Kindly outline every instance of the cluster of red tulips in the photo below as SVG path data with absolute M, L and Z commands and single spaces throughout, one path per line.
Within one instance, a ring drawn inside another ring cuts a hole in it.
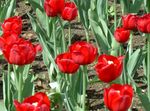
M 16 16 L 14 17 L 13 17 L 6 19 L 2 25 L 2 29 L 3 33 L 1 37 L 0 38 L 0 50 L 2 51 L 5 58 L 10 64 L 20 65 L 24 65 L 32 63 L 34 60 L 37 52 L 41 50 L 40 46 L 37 44 L 38 45 L 33 45 L 31 42 L 24 39 L 20 37 L 20 36 L 22 29 L 22 21 L 20 17 Z
M 6 19 L 2 25 L 2 29 L 3 33 L 1 37 L 0 38 L 0 49 L 2 52 L 5 58 L 8 62 L 10 64 L 18 65 L 21 66 L 32 63 L 34 60 L 37 52 L 42 50 L 41 46 L 39 44 L 35 45 L 34 45 L 29 41 L 26 40 L 22 38 L 20 38 L 20 36 L 22 29 L 22 21 L 20 17 L 19 16 L 16 16 Z M 32 110 L 41 111 L 50 111 L 50 103 L 49 99 L 45 93 L 36 93 L 35 95 L 27 98 L 22 102 L 24 103 L 20 103 L 16 100 L 14 100 L 14 104 L 16 108 L 16 111 L 34 111 Z
M 73 44 L 69 47 L 69 51 L 65 53 L 58 55 L 56 59 L 56 63 L 61 71 L 64 73 L 75 73 L 78 69 L 80 64 L 81 65 L 86 65 L 91 63 L 96 59 L 97 53 L 97 48 L 91 44 L 83 41 L 79 41 L 81 42 L 77 42 Z
M 61 15 L 61 16 L 64 20 L 71 21 L 75 19 L 77 15 L 77 8 L 75 4 L 73 3 L 75 2 L 69 2 L 71 1 L 65 2 L 65 0 L 45 0 L 44 3 L 44 8 L 47 15 L 47 16 L 51 17 L 55 17 Z
M 69 52 L 64 53 L 57 56 L 56 61 L 56 63 L 61 71 L 64 73 L 66 73 L 70 74 L 75 73 L 78 69 L 80 64 L 81 65 L 86 65 L 91 63 L 96 59 L 97 53 L 97 48 L 92 45 L 92 44 L 85 42 L 81 41 L 83 42 L 77 42 L 73 44 L 69 47 Z M 128 85 L 113 84 L 110 88 L 106 88 L 104 91 L 104 100 L 105 104 L 110 110 L 115 111 L 126 111 L 130 106 L 132 102 L 133 92 L 132 86 Z M 109 55 L 108 55 L 103 54 L 98 57 L 98 62 L 95 67 L 95 69 L 100 80 L 107 83 L 111 82 L 116 79 L 121 75 L 123 67 L 123 56 L 117 57 L 116 57 Z
M 129 14 L 122 17 L 122 27 L 118 27 L 115 31 L 114 34 L 114 36 L 117 42 L 118 41 L 119 43 L 123 43 L 127 42 L 130 36 L 130 30 L 135 31 L 139 30 L 141 32 L 146 33 L 150 33 L 150 25 L 149 27 L 150 19 L 150 14 L 146 14 L 142 16 L 138 16 L 134 14 Z

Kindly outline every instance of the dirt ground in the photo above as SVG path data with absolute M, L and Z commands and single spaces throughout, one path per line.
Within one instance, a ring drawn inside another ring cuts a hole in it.
M 105 107 L 104 108 L 103 97 L 103 88 L 107 86 L 106 84 L 96 83 L 95 84 L 91 84 L 88 86 L 87 93 L 87 106 L 88 106 L 90 111 L 104 111 Z M 23 1 L 17 3 L 17 7 L 16 14 L 17 15 L 21 16 L 23 20 L 23 30 L 22 37 L 26 38 L 34 42 L 38 41 L 37 40 L 36 34 L 33 32 L 29 19 L 27 15 L 28 12 L 32 12 L 32 10 L 30 6 Z M 36 86 L 36 90 L 41 91 L 49 90 L 50 87 L 48 85 L 49 81 L 47 78 L 48 75 L 47 72 L 46 68 L 42 60 L 42 55 L 38 55 L 35 62 L 33 64 L 31 71 L 38 76 L 38 77 L 35 82 Z M 72 24 L 72 28 L 74 36 L 73 41 L 84 39 L 85 33 L 83 28 L 80 22 L 75 22 L 73 23 Z M 140 47 L 144 45 L 145 43 L 145 39 L 144 39 L 138 35 L 137 34 L 134 38 L 133 43 L 134 41 L 134 49 L 135 49 L 140 46 Z M 143 111 L 143 109 L 142 109 L 138 98 L 136 94 L 133 101 L 132 110 L 133 111 Z M 2 99 L 2 74 L 0 71 L 0 98 Z M 7 69 L 7 65 L 5 61 L 4 60 L 0 60 L 0 70 L 2 69 L 2 64 L 4 67 L 4 69 Z M 92 77 L 96 76 L 95 72 L 93 70 L 89 70 L 89 78 Z M 139 76 L 143 74 L 143 72 L 142 68 L 137 71 L 137 76 Z M 91 39 L 93 36 L 94 35 L 91 35 Z M 141 86 L 142 88 L 142 85 Z

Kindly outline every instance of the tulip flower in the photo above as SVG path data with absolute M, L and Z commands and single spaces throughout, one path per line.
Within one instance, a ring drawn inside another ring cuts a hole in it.
M 12 33 L 10 34 L 14 33 L 18 35 L 20 35 L 22 30 L 22 21 L 21 17 L 17 16 L 13 16 L 15 17 L 11 17 L 7 19 L 6 19 L 2 25 L 2 29 L 3 33 Z
M 70 74 L 74 73 L 79 69 L 79 65 L 77 64 L 73 61 L 71 53 L 65 52 L 67 53 L 63 53 L 57 56 L 55 62 L 56 60 L 56 64 L 57 64 L 59 69 L 60 69 L 61 72 Z
M 69 47 L 70 54 L 71 52 L 72 54 L 72 58 L 75 62 L 76 63 L 82 65 L 86 65 L 91 63 L 96 59 L 97 55 L 98 51 L 97 53 L 97 48 L 93 45 L 89 43 L 82 41 L 78 42 L 76 42 Z
M 65 7 L 62 13 L 62 15 L 61 15 L 64 20 L 71 21 L 75 19 L 77 15 L 77 8 L 74 2 L 66 2 L 65 5 Z
M 138 30 L 144 33 L 150 33 L 150 14 L 146 14 L 143 16 L 138 18 L 137 21 L 137 26 Z
M 113 84 L 113 86 L 112 84 L 109 88 L 105 88 L 104 91 L 104 102 L 107 108 L 111 111 L 127 111 L 131 105 L 134 92 L 132 86 L 128 85 Z
M 16 100 L 14 100 L 14 105 L 16 109 L 16 111 L 50 111 L 50 101 L 48 97 L 45 93 L 39 92 L 37 93 L 33 96 L 31 96 L 27 98 L 21 103 L 20 103 Z
M 123 56 L 117 57 L 111 55 L 107 55 L 103 54 L 104 55 L 100 55 L 98 58 L 98 62 L 95 67 L 95 69 L 100 80 L 107 83 L 110 82 L 111 82 L 116 79 L 121 75 L 123 67 Z
M 138 16 L 133 14 L 127 14 L 129 15 L 122 16 L 122 20 L 123 28 L 129 30 L 135 30 L 138 28 L 136 27 Z
M 44 8 L 47 15 L 47 16 L 52 17 L 58 16 L 57 15 L 62 13 L 63 10 L 65 5 L 65 1 L 63 0 L 45 0 L 44 3 Z
M 32 45 L 31 42 L 25 40 L 21 38 L 18 38 L 15 43 L 10 44 L 6 44 L 3 48 L 3 51 L 2 49 L 5 58 L 10 64 L 23 65 L 29 64 L 33 62 L 35 58 L 38 47 L 37 49 L 36 46 Z
M 3 50 L 6 45 L 9 45 L 15 43 L 18 38 L 19 38 L 18 35 L 13 33 L 13 34 L 8 33 L 4 33 L 0 38 L 0 50 Z
M 125 29 L 121 27 L 119 27 L 115 30 L 114 34 L 115 40 L 120 43 L 124 43 L 127 42 L 130 36 L 130 31 Z

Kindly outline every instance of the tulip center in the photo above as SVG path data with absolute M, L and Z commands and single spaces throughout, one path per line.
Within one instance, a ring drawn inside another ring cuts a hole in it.
M 113 61 L 108 61 L 108 64 L 113 64 Z
M 31 104 L 34 106 L 37 106 L 38 104 L 38 102 L 36 102 Z

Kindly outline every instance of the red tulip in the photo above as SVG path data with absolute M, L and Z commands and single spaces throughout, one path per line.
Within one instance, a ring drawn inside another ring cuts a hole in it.
M 1 38 L 0 36 L 0 50 L 3 50 L 6 45 L 8 45 L 12 44 L 16 42 L 18 38 L 18 35 L 13 33 L 13 34 L 8 33 L 4 33 L 2 36 Z
M 6 19 L 2 25 L 2 29 L 3 33 L 16 33 L 14 34 L 20 35 L 22 30 L 22 21 L 21 17 L 17 16 L 13 16 L 15 17 L 11 17 L 7 19 Z
M 123 56 L 117 57 L 111 55 L 107 55 L 103 54 L 104 55 L 100 55 L 98 58 L 98 62 L 95 67 L 95 69 L 100 80 L 107 83 L 112 81 L 119 77 L 121 75 L 123 67 Z
M 74 73 L 78 70 L 79 66 L 79 65 L 75 63 L 72 59 L 72 57 L 71 53 L 67 53 L 69 52 L 61 54 L 56 57 L 56 63 L 58 66 L 61 72 L 62 71 L 64 73 L 70 73 L 68 74 Z
M 122 16 L 122 20 L 123 28 L 129 30 L 135 30 L 138 28 L 136 27 L 138 16 L 137 15 L 129 14 L 128 15 Z
M 96 58 L 98 51 L 97 53 L 97 48 L 93 45 L 89 43 L 82 41 L 78 42 L 77 42 L 71 45 L 69 48 L 70 53 L 72 53 L 72 58 L 77 64 L 84 65 L 92 63 Z
M 44 8 L 47 15 L 47 16 L 52 17 L 58 16 L 57 15 L 62 13 L 63 10 L 65 5 L 65 1 L 63 0 L 45 0 L 44 3 Z
M 33 96 L 31 96 L 27 98 L 21 103 L 20 103 L 16 100 L 14 100 L 14 104 L 16 109 L 16 111 L 50 111 L 50 101 L 48 97 L 45 93 L 40 92 L 38 93 L 37 93 Z
M 129 108 L 132 102 L 133 95 L 133 91 L 132 86 L 128 85 L 113 84 L 110 88 L 105 88 L 104 91 L 104 102 L 107 107 L 110 111 L 127 111 Z
M 77 15 L 77 8 L 74 2 L 66 2 L 65 5 L 65 7 L 62 13 L 62 15 L 61 15 L 64 20 L 66 20 L 71 21 L 75 19 Z
M 5 58 L 10 64 L 23 65 L 29 64 L 33 62 L 35 58 L 36 54 L 36 46 L 32 45 L 31 42 L 27 41 L 23 40 L 25 39 L 18 38 L 15 43 L 11 44 L 9 44 L 5 45 L 5 46 L 2 51 L 3 51 L 4 56 Z
M 143 16 L 138 18 L 137 21 L 137 26 L 138 30 L 144 33 L 150 33 L 150 14 L 146 14 Z
M 114 35 L 114 36 L 117 42 L 122 43 L 123 43 L 127 42 L 130 36 L 130 31 L 125 29 L 121 27 L 119 27 L 115 30 Z

